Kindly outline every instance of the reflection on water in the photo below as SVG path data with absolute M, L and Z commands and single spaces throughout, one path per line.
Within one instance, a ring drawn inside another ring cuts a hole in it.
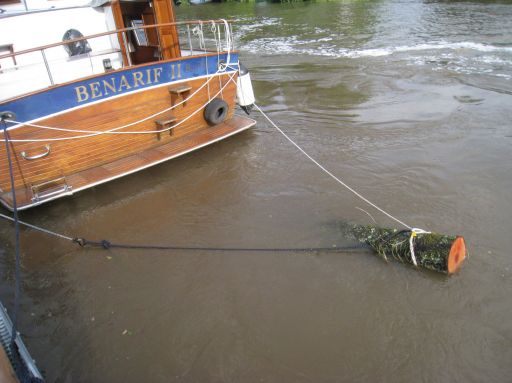
M 331 171 L 408 224 L 442 232 L 465 234 L 471 256 L 460 273 L 450 278 L 422 272 L 364 254 L 223 254 L 81 249 L 35 232 L 23 230 L 23 292 L 21 329 L 27 343 L 49 381 L 137 382 L 141 381 L 238 382 L 441 381 L 508 381 L 512 373 L 512 324 L 510 240 L 512 206 L 509 196 L 512 185 L 511 132 L 512 52 L 512 5 L 507 3 L 400 0 L 278 4 L 226 3 L 180 8 L 180 18 L 237 18 L 237 40 L 245 64 L 250 68 L 259 105 L 301 145 Z M 187 156 L 22 214 L 22 219 L 68 235 L 130 243 L 227 246 L 326 246 L 349 243 L 340 233 L 340 222 L 371 223 L 371 218 L 355 206 L 368 211 L 383 226 L 394 225 L 320 173 L 256 114 L 258 125 L 252 130 Z M 0 232 L 3 245 L 0 267 L 4 280 L 0 290 L 2 301 L 12 308 L 12 228 L 2 222 Z

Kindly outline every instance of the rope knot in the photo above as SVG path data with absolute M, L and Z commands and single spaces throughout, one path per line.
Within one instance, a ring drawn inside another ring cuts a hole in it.
M 102 240 L 100 244 L 101 244 L 101 246 L 105 249 L 109 249 L 111 247 L 111 243 L 110 242 L 106 240 Z
M 85 247 L 86 243 L 86 240 L 83 238 L 73 238 L 72 241 L 73 243 L 77 243 L 80 247 Z
M 411 234 L 409 240 L 411 258 L 413 262 L 414 266 L 418 266 L 415 254 L 414 245 L 414 240 L 417 236 L 419 234 L 431 234 L 431 232 L 423 230 L 423 229 L 416 228 L 412 228 L 411 230 Z

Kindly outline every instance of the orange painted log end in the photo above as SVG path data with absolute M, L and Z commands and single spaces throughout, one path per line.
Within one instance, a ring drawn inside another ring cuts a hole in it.
M 448 264 L 447 268 L 448 274 L 452 274 L 458 270 L 466 257 L 466 247 L 465 242 L 463 237 L 459 236 L 458 235 L 452 244 L 448 258 Z

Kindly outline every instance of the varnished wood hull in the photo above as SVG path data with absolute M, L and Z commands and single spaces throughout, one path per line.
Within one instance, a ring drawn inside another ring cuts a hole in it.
M 168 63 L 169 81 L 147 83 L 152 77 L 143 78 L 132 73 L 145 73 L 146 69 L 153 70 L 155 66 L 142 66 L 138 72 L 125 73 L 125 84 L 121 73 L 117 73 L 117 84 L 112 77 L 92 78 L 86 83 L 73 84 L 76 106 L 50 116 L 32 120 L 29 124 L 55 128 L 62 128 L 75 131 L 50 130 L 25 124 L 12 124 L 8 132 L 9 136 L 17 199 L 19 209 L 25 209 L 134 172 L 189 152 L 247 129 L 256 123 L 248 118 L 234 115 L 237 71 L 195 76 L 177 72 L 177 64 L 183 65 L 183 73 L 188 60 L 175 60 Z M 12 190 L 9 175 L 6 148 L 3 142 L 0 151 L 0 200 L 8 209 L 13 209 Z M 203 113 L 205 105 L 213 98 L 221 98 L 228 104 L 228 114 L 224 123 L 213 126 L 206 121 Z M 19 140 L 41 140 L 36 142 L 24 142 Z

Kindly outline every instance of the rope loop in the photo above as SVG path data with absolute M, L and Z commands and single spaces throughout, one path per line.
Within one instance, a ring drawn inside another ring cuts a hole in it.
M 411 232 L 409 239 L 410 250 L 411 258 L 413 262 L 414 266 L 418 266 L 415 254 L 414 243 L 415 238 L 419 235 L 422 234 L 431 234 L 431 232 L 418 228 L 411 228 L 410 232 Z
M 200 49 L 205 50 L 205 43 L 203 29 L 203 24 L 201 21 L 198 26 L 197 24 L 192 30 L 192 33 L 199 38 L 199 45 Z

